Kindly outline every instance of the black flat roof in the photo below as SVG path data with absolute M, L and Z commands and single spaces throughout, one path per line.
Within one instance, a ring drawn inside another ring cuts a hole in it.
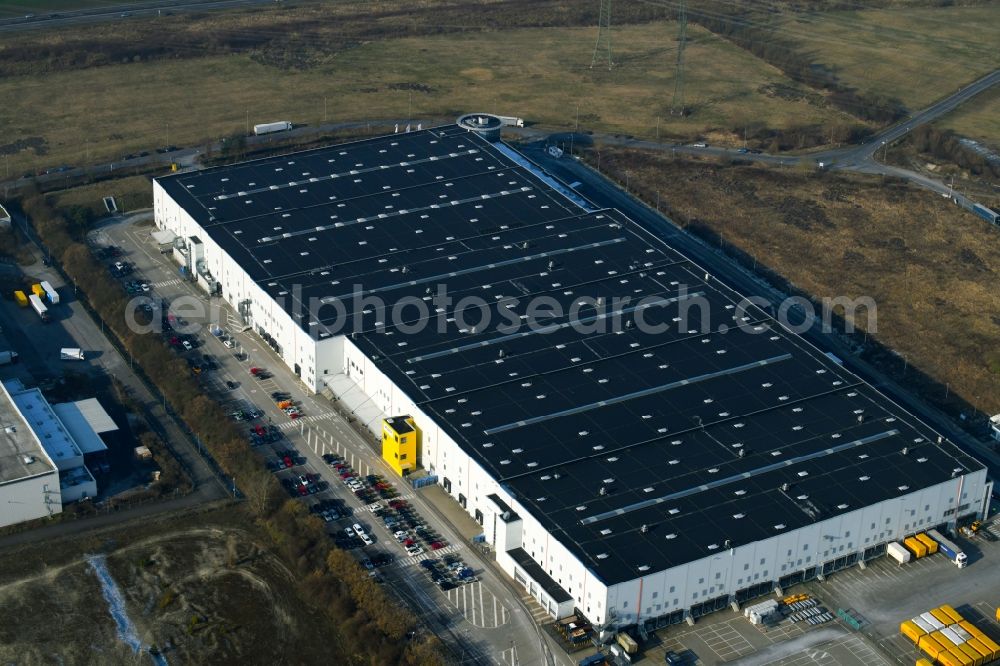
M 726 547 L 750 543 L 983 468 L 893 403 L 709 275 L 682 254 L 615 210 L 598 210 L 536 170 L 511 149 L 450 125 L 164 178 L 162 186 L 316 339 L 351 332 L 353 342 L 559 540 L 609 585 L 702 558 Z M 463 319 L 455 309 L 462 299 L 479 299 Z M 451 303 L 434 300 L 443 284 Z M 385 310 L 360 300 L 378 297 Z

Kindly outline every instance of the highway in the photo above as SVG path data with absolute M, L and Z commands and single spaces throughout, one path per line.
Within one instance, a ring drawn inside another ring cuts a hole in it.
M 24 16 L 0 19 L 0 33 L 9 33 L 44 30 L 120 20 L 136 17 L 150 17 L 178 13 L 230 9 L 254 5 L 269 4 L 281 0 L 176 0 L 172 2 L 159 1 L 140 3 L 125 3 L 102 7 L 89 8 L 51 13 L 25 14 Z

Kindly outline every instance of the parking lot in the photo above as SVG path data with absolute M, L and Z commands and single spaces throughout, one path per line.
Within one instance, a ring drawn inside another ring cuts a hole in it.
M 300 499 L 325 521 L 333 542 L 349 550 L 380 581 L 410 604 L 415 613 L 465 658 L 476 663 L 576 663 L 565 655 L 550 652 L 522 598 L 445 519 L 440 511 L 390 471 L 377 453 L 373 435 L 356 431 L 325 398 L 308 393 L 261 339 L 243 328 L 231 309 L 219 299 L 208 299 L 198 287 L 180 278 L 178 268 L 150 239 L 151 223 L 133 220 L 105 224 L 90 237 L 93 245 L 118 247 L 121 255 L 107 258 L 108 263 L 127 262 L 132 270 L 121 278 L 125 290 L 133 280 L 150 287 L 141 293 L 168 305 L 182 296 L 195 296 L 209 305 L 206 317 L 200 318 L 166 309 L 180 324 L 200 324 L 198 331 L 163 333 L 191 373 L 196 374 L 203 390 L 221 400 L 229 413 L 246 431 L 264 461 L 268 461 L 289 495 Z M 292 466 L 276 467 L 280 455 L 291 458 Z M 442 570 L 435 577 L 425 561 Z

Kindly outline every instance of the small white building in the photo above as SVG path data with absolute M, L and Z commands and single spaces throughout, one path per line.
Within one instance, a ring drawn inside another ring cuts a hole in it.
M 12 515 L 9 524 L 61 511 L 62 505 L 97 496 L 97 483 L 87 465 L 94 455 L 100 456 L 108 448 L 90 425 L 84 413 L 94 414 L 100 420 L 99 412 L 110 422 L 105 411 L 98 405 L 96 411 L 88 401 L 52 406 L 38 388 L 25 388 L 17 379 L 2 383 L 2 414 L 11 422 L 6 454 L 15 484 L 41 477 L 45 477 L 43 496 L 33 497 L 39 486 L 36 479 L 33 487 L 21 486 L 19 492 L 22 496 L 32 493 L 34 510 L 24 510 L 30 517 Z M 60 411 L 69 419 L 69 424 L 58 415 Z M 18 459 L 22 462 L 20 468 L 15 464 Z

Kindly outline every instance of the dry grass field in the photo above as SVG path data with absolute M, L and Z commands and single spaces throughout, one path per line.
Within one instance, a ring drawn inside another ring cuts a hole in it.
M 1000 292 L 995 288 L 1000 267 L 1000 245 L 996 229 L 968 213 L 959 211 L 939 196 L 896 184 L 883 184 L 878 179 L 700 162 L 682 162 L 652 154 L 603 148 L 602 170 L 622 174 L 627 167 L 633 188 L 648 201 L 654 200 L 657 188 L 675 220 L 697 220 L 813 297 L 870 295 L 878 302 L 877 339 L 906 357 L 911 367 L 921 370 L 989 415 L 1000 411 Z
M 899 7 L 891 9 L 843 12 L 808 12 L 791 14 L 779 24 L 778 33 L 801 43 L 815 61 L 830 65 L 845 83 L 863 90 L 880 92 L 899 98 L 912 110 L 921 108 L 1000 66 L 1000 32 L 994 28 L 1000 23 L 1000 4 L 994 2 L 971 6 L 928 8 Z
M 168 663 L 324 663 L 336 648 L 336 637 L 323 630 L 323 622 L 296 597 L 293 574 L 261 546 L 253 532 L 238 525 L 245 519 L 232 508 L 198 516 L 197 527 L 183 526 L 176 519 L 169 525 L 149 526 L 104 536 L 36 546 L 0 555 L 0 662 L 31 664 L 149 664 L 149 656 L 135 655 L 121 642 L 97 578 L 84 557 L 89 554 L 105 553 L 108 569 L 120 589 L 128 615 L 142 644 L 162 648 Z
M 451 119 L 456 113 L 482 109 L 517 115 L 542 126 L 574 127 L 578 106 L 581 129 L 654 137 L 661 116 L 661 136 L 695 136 L 765 118 L 770 127 L 785 128 L 802 124 L 849 123 L 851 119 L 801 91 L 781 73 L 708 32 L 692 26 L 688 51 L 689 73 L 686 99 L 696 112 L 685 119 L 668 115 L 673 89 L 674 23 L 659 22 L 615 28 L 614 37 L 615 69 L 590 68 L 595 30 L 590 28 L 525 28 L 476 33 L 375 40 L 353 46 L 301 69 L 265 64 L 251 54 L 227 55 L 145 61 L 0 78 L 0 125 L 8 129 L 0 144 L 37 145 L 41 148 L 10 151 L 9 170 L 17 174 L 56 165 L 105 161 L 167 144 L 190 145 L 246 130 L 248 115 L 250 124 L 285 118 L 296 123 L 405 117 Z
M 996 150 L 1000 150 L 1000 87 L 994 89 L 978 97 L 975 103 L 961 108 L 936 123 L 944 129 L 951 129 L 964 136 L 989 144 Z

